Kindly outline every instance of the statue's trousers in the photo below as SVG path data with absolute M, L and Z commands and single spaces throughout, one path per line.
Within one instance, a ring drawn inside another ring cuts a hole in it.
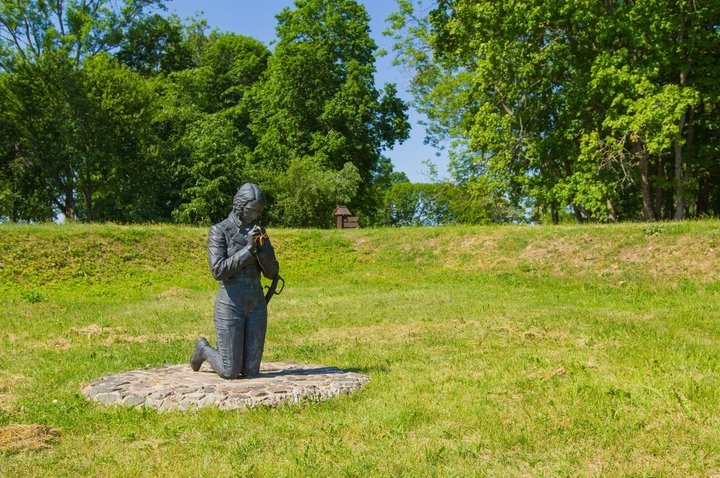
M 253 377 L 259 374 L 267 325 L 267 308 L 258 274 L 247 274 L 221 282 L 216 298 L 214 313 L 214 323 L 217 339 L 217 351 L 209 347 L 206 357 L 213 369 L 224 378 L 235 379 L 241 374 L 246 377 Z

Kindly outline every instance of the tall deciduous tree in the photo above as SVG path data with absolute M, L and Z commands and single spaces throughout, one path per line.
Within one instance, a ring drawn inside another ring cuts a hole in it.
M 17 221 L 33 219 L 38 220 L 50 220 L 53 216 L 53 201 L 55 197 L 55 191 L 47 187 L 47 182 L 38 164 L 31 160 L 23 150 L 24 145 L 22 139 L 26 132 L 26 125 L 21 106 L 15 91 L 18 78 L 5 72 L 0 72 L 0 142 L 0 220 L 8 220 Z
M 192 42 L 188 41 L 188 30 L 193 33 L 195 24 L 185 27 L 177 16 L 171 15 L 166 17 L 156 13 L 139 19 L 132 25 L 122 37 L 115 56 L 119 61 L 132 69 L 146 76 L 150 76 L 162 73 L 167 74 L 171 72 L 194 67 Z
M 336 201 L 349 198 L 352 209 L 365 214 L 372 212 L 372 185 L 380 170 L 382 151 L 407 138 L 409 127 L 404 103 L 397 97 L 394 85 L 386 85 L 382 92 L 377 90 L 374 83 L 376 45 L 369 34 L 369 18 L 363 6 L 354 0 L 297 0 L 294 9 L 286 9 L 278 15 L 278 41 L 264 80 L 255 91 L 254 100 L 257 110 L 250 127 L 259 140 L 253 158 L 261 177 L 262 170 L 282 174 L 290 170 L 297 174 L 319 169 L 343 176 L 348 163 L 354 166 L 362 181 L 359 186 L 353 181 L 340 181 L 349 189 L 337 192 Z M 325 204 L 334 202 L 331 198 L 325 201 L 297 204 L 306 217 L 321 217 L 331 219 L 331 212 Z M 271 195 L 283 185 L 283 180 L 277 181 L 265 174 Z
M 237 178 L 251 179 L 252 173 L 249 169 L 249 155 L 257 142 L 249 127 L 254 112 L 246 97 L 265 71 L 270 53 L 266 47 L 256 40 L 241 35 L 211 33 L 197 49 L 197 58 L 194 67 L 170 73 L 161 87 L 162 110 L 156 118 L 156 124 L 163 141 L 164 162 L 173 172 L 174 187 L 179 193 L 173 208 L 173 217 L 181 222 L 204 223 L 217 221 L 223 218 L 238 186 Z
M 164 214 L 156 198 L 156 183 L 161 177 L 152 146 L 154 135 L 150 128 L 155 103 L 151 88 L 140 76 L 127 70 L 105 55 L 97 55 L 86 60 L 79 69 L 61 59 L 43 57 L 39 62 L 18 64 L 12 75 L 6 74 L 0 97 L 5 108 L 2 147 L 13 182 L 14 195 L 45 201 L 45 207 L 29 209 L 15 205 L 3 215 L 22 220 L 47 220 L 53 217 L 53 211 L 60 211 L 67 219 L 132 221 L 137 220 L 157 220 Z
M 138 200 L 137 175 L 131 178 L 139 164 L 152 164 L 152 154 L 140 150 L 145 146 L 151 99 L 139 78 L 109 59 L 107 53 L 119 46 L 125 33 L 146 16 L 146 9 L 151 6 L 162 6 L 162 1 L 127 0 L 121 4 L 109 0 L 53 1 L 8 0 L 0 3 L 0 67 L 6 74 L 2 95 L 3 107 L 9 111 L 2 124 L 7 168 L 2 175 L 12 177 L 10 195 L 26 195 L 24 180 L 37 185 L 32 201 L 50 200 L 44 207 L 11 209 L 6 216 L 30 220 L 48 219 L 47 211 L 58 211 L 70 220 L 77 218 L 91 220 L 96 217 L 95 196 L 111 183 L 103 202 L 108 203 L 110 197 Z M 137 204 L 146 204 L 130 214 L 128 207 L 114 206 L 113 212 L 106 211 L 104 218 L 121 220 L 148 219 L 151 208 L 144 199 Z
M 78 122 L 83 125 L 83 133 L 79 136 L 78 155 L 85 162 L 79 170 L 77 189 L 80 195 L 81 217 L 86 220 L 109 220 L 125 222 L 156 221 L 166 218 L 169 212 L 162 193 L 169 173 L 166 168 L 159 160 L 156 135 L 152 128 L 152 122 L 158 108 L 152 85 L 137 74 L 120 65 L 106 55 L 97 55 L 84 62 L 81 72 L 83 105 L 74 112 Z
M 2 67 L 7 69 L 20 60 L 34 63 L 46 54 L 54 53 L 69 59 L 78 67 L 86 57 L 112 50 L 121 44 L 126 33 L 145 17 L 148 9 L 154 7 L 162 8 L 165 0 L 126 0 L 122 3 L 109 0 L 63 0 L 45 1 L 23 0 L 3 0 L 0 4 L 0 39 L 6 54 L 2 58 Z

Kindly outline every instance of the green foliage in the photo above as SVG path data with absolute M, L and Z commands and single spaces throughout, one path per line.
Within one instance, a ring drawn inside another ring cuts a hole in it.
M 167 166 L 174 174 L 173 182 L 180 191 L 172 214 L 175 220 L 194 224 L 215 222 L 225 217 L 240 182 L 246 180 L 253 173 L 248 165 L 248 156 L 256 141 L 249 128 L 252 110 L 246 103 L 245 96 L 264 73 L 269 52 L 259 41 L 241 35 L 212 33 L 199 50 L 195 67 L 171 73 L 161 85 L 161 110 L 155 121 L 162 130 L 164 142 L 162 150 Z
M 229 214 L 228 206 L 238 187 L 233 179 L 244 170 L 244 158 L 242 145 L 238 145 L 236 140 L 237 132 L 232 123 L 227 118 L 217 115 L 204 115 L 187 127 L 181 140 L 182 149 L 188 152 L 186 175 L 187 187 L 182 190 L 181 203 L 174 212 L 175 218 L 180 222 L 197 224 L 218 222 Z
M 184 25 L 175 15 L 166 17 L 153 12 L 165 2 L 91 0 L 83 2 L 5 2 L 0 5 L 0 89 L 0 220 L 43 221 L 63 216 L 69 220 L 130 222 L 137 221 L 176 221 L 196 224 L 214 222 L 227 215 L 235 189 L 244 181 L 256 181 L 270 193 L 267 219 L 278 224 L 328 227 L 331 209 L 339 202 L 348 203 L 368 224 L 377 222 L 384 192 L 394 176 L 391 165 L 380 153 L 408 136 L 406 109 L 393 84 L 377 90 L 374 83 L 376 45 L 370 37 L 367 12 L 357 1 L 302 0 L 278 16 L 278 43 L 273 54 L 262 43 L 245 36 L 207 31 L 207 23 L 197 18 Z M 303 185 L 310 185 L 305 198 Z
M 370 35 L 367 11 L 357 0 L 300 0 L 277 15 L 278 42 L 272 53 L 254 38 L 208 31 L 206 22 L 159 15 L 165 1 L 21 1 L 0 2 L 0 221 L 47 221 L 63 215 L 69 220 L 133 222 L 146 221 L 214 222 L 226 215 L 236 186 L 245 181 L 256 181 L 269 192 L 268 222 L 281 225 L 329 227 L 329 213 L 338 202 L 346 203 L 367 225 L 517 222 L 527 210 L 533 219 L 557 222 L 571 214 L 579 221 L 653 220 L 720 215 L 720 88 L 717 81 L 720 7 L 717 2 L 655 0 L 640 2 L 499 2 L 460 0 L 441 1 L 424 11 L 420 1 L 400 0 L 390 26 L 398 41 L 399 62 L 416 70 L 411 86 L 421 111 L 430 117 L 429 140 L 437 145 L 449 140 L 452 184 L 408 186 L 382 153 L 409 135 L 406 107 L 393 84 L 375 87 L 376 46 Z
M 445 193 L 450 185 L 444 184 L 420 184 L 405 182 L 394 185 L 386 192 L 384 208 L 386 225 L 399 226 L 411 226 L 438 225 L 450 223 L 452 220 L 449 209 L 449 201 Z
M 412 87 L 422 109 L 432 120 L 430 132 L 435 139 L 455 138 L 452 167 L 458 179 L 485 174 L 517 203 L 529 197 L 538 211 L 550 211 L 555 221 L 563 208 L 572 207 L 578 219 L 595 220 L 681 218 L 687 214 L 720 214 L 720 210 L 709 208 L 720 189 L 720 177 L 706 159 L 716 154 L 718 86 L 705 80 L 717 72 L 719 43 L 717 30 L 720 8 L 716 2 L 673 2 L 662 0 L 639 2 L 485 2 L 456 0 L 439 2 L 422 17 L 421 2 L 400 1 L 400 10 L 392 18 L 402 62 L 416 71 Z
M 276 175 L 290 175 L 291 165 L 312 162 L 314 168 L 320 167 L 331 175 L 340 174 L 347 163 L 351 163 L 362 179 L 356 194 L 351 195 L 348 205 L 361 215 L 372 216 L 378 201 L 372 197 L 374 182 L 381 167 L 381 150 L 407 138 L 409 128 L 403 102 L 397 98 L 394 86 L 388 85 L 381 94 L 374 86 L 374 54 L 377 48 L 369 33 L 369 19 L 364 7 L 354 0 L 331 1 L 327 0 L 298 0 L 295 9 L 286 9 L 278 15 L 277 35 L 279 39 L 269 63 L 266 77 L 254 91 L 254 101 L 258 108 L 250 126 L 259 141 L 252 157 L 260 169 L 268 168 Z M 315 217 L 307 220 L 313 224 L 325 224 L 330 211 L 314 211 Z M 276 214 L 274 218 L 282 224 L 291 224 L 283 222 L 285 215 Z
M 162 173 L 153 150 L 154 133 L 150 128 L 156 102 L 149 86 L 140 76 L 122 67 L 103 54 L 86 59 L 81 68 L 74 68 L 66 59 L 46 56 L 39 63 L 18 65 L 13 74 L 8 74 L 3 94 L 8 113 L 3 128 L 6 133 L 4 147 L 8 167 L 4 172 L 12 178 L 8 195 L 17 199 L 9 201 L 3 215 L 14 220 L 48 220 L 59 210 L 69 219 L 136 221 L 156 219 L 165 214 L 156 193 L 156 184 L 162 180 Z M 31 198 L 28 204 L 22 204 L 24 197 Z
M 121 63 L 126 65 L 133 70 L 146 76 L 161 73 L 168 73 L 193 67 L 192 49 L 185 38 L 183 25 L 177 16 L 165 17 L 159 14 L 154 14 L 140 19 L 131 26 L 122 38 L 120 46 L 115 56 Z
M 0 74 L 0 102 L 3 106 L 0 110 L 0 219 L 7 219 L 17 221 L 30 219 L 49 220 L 54 216 L 51 206 L 55 191 L 46 186 L 40 165 L 31 161 L 23 154 L 17 154 L 18 149 L 22 148 L 20 140 L 23 136 L 27 126 L 23 121 L 23 107 L 16 94 L 19 84 L 24 84 L 23 89 L 33 87 L 17 77 L 4 72 Z
M 13 220 L 47 220 L 61 213 L 70 221 L 76 218 L 127 221 L 156 219 L 166 213 L 155 194 L 158 167 L 152 149 L 154 133 L 145 126 L 150 123 L 154 102 L 149 88 L 139 77 L 120 67 L 104 53 L 118 47 L 126 31 L 147 16 L 144 10 L 163 3 L 128 1 L 123 4 L 99 0 L 84 2 L 3 2 L 0 6 L 0 31 L 5 54 L 0 60 L 5 78 L 2 90 L 3 107 L 10 112 L 2 117 L 4 160 L 2 166 L 4 208 L 0 215 Z
M 293 160 L 284 174 L 278 178 L 275 187 L 268 192 L 274 196 L 275 205 L 269 218 L 270 222 L 281 223 L 291 227 L 303 227 L 326 228 L 331 227 L 334 223 L 332 212 L 336 205 L 349 203 L 356 194 L 362 180 L 356 166 L 349 162 L 339 171 L 330 170 L 326 169 L 311 158 L 305 158 L 300 160 Z
M 0 39 L 5 54 L 0 60 L 0 65 L 6 69 L 12 69 L 21 62 L 34 63 L 46 55 L 53 54 L 70 59 L 75 66 L 79 66 L 85 58 L 118 47 L 129 29 L 134 28 L 137 23 L 145 21 L 146 10 L 163 6 L 164 0 L 150 0 L 146 1 L 128 0 L 117 2 L 107 0 L 65 1 L 50 2 L 27 0 L 12 1 L 4 0 L 0 5 L 0 30 L 3 34 Z
M 78 123 L 73 114 L 81 105 L 80 74 L 72 69 L 67 61 L 46 58 L 41 62 L 34 64 L 25 63 L 19 66 L 12 75 L 7 73 L 3 91 L 3 101 L 7 112 L 3 126 L 5 164 L 9 165 L 6 174 L 12 178 L 10 195 L 17 198 L 8 204 L 10 208 L 6 213 L 7 217 L 22 220 L 34 219 L 39 220 L 50 218 L 54 207 L 67 205 L 67 210 L 74 210 L 74 169 L 78 167 L 78 157 L 72 153 L 78 146 Z M 22 196 L 32 196 L 30 208 L 20 204 Z M 33 189 L 42 187 L 45 191 L 29 195 L 26 185 Z M 65 205 L 61 202 L 64 195 Z
M 102 54 L 85 61 L 82 69 L 87 107 L 77 115 L 84 127 L 79 141 L 82 145 L 84 161 L 82 174 L 78 175 L 77 189 L 82 193 L 79 215 L 87 220 L 133 222 L 161 220 L 167 212 L 161 195 L 168 173 L 160 162 L 157 150 L 155 133 L 152 128 L 152 120 L 158 107 L 151 85 L 138 75 L 119 65 L 113 60 Z
M 384 224 L 391 226 L 432 226 L 454 224 L 481 224 L 519 222 L 523 220 L 523 215 L 511 206 L 508 201 L 495 195 L 495 191 L 483 176 L 472 179 L 462 186 L 444 182 L 438 182 L 429 184 L 404 182 L 393 184 L 386 193 L 384 207 Z

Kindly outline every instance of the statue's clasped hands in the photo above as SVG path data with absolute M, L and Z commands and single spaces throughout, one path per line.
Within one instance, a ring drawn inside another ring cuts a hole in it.
M 267 233 L 259 225 L 255 225 L 248 233 L 247 238 L 251 251 L 255 251 L 258 247 L 263 245 L 264 240 L 268 238 Z

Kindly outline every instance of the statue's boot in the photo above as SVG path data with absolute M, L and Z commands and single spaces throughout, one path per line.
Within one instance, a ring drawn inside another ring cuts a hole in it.
M 206 348 L 209 347 L 209 342 L 204 337 L 200 337 L 196 342 L 194 351 L 190 359 L 190 365 L 193 371 L 198 372 L 202 364 L 206 359 Z

